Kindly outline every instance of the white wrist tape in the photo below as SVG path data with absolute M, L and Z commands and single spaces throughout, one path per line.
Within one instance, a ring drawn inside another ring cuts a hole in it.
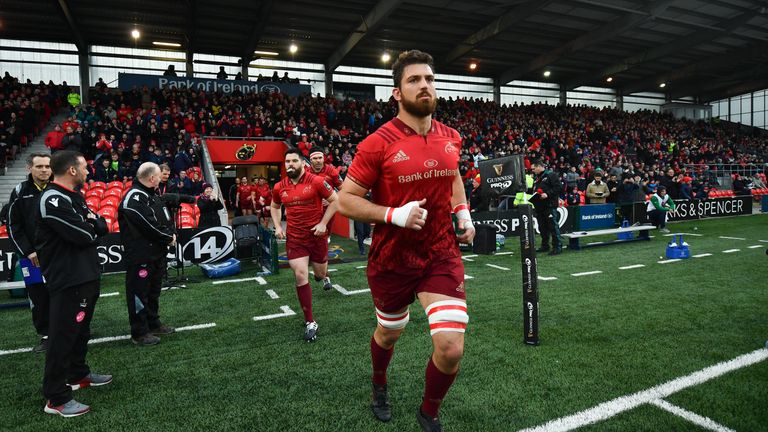
M 412 201 L 400 207 L 395 208 L 391 207 L 387 209 L 385 216 L 385 222 L 387 223 L 396 225 L 401 227 L 405 227 L 411 209 L 419 204 L 418 201 Z M 427 213 L 427 209 L 423 209 L 423 219 L 426 220 Z

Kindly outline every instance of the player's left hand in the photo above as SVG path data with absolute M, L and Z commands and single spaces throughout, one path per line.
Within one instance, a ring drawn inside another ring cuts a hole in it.
M 475 229 L 471 222 L 465 219 L 461 219 L 457 221 L 461 230 L 462 229 L 465 231 L 457 237 L 460 243 L 466 244 L 470 244 L 472 243 L 476 233 Z
M 327 229 L 326 225 L 322 223 L 319 223 L 313 227 L 312 230 L 315 236 L 323 236 L 327 233 Z

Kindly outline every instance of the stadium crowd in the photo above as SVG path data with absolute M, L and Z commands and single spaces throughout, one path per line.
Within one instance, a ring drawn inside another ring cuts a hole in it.
M 527 154 L 526 162 L 539 157 L 560 174 L 567 188 L 562 195 L 563 200 L 575 188 L 584 195 L 596 172 L 604 171 L 603 180 L 609 188 L 608 202 L 618 202 L 622 183 L 638 185 L 637 198 L 652 193 L 656 185 L 664 184 L 674 198 L 706 196 L 710 187 L 717 187 L 716 180 L 709 172 L 709 166 L 763 164 L 768 153 L 768 140 L 765 135 L 755 135 L 728 124 L 683 120 L 648 110 L 631 113 L 609 108 L 549 104 L 501 105 L 481 100 L 448 98 L 439 100 L 436 119 L 458 130 L 463 138 L 461 172 L 469 183 L 476 175 L 474 161 L 515 153 Z M 308 95 L 293 97 L 278 93 L 245 94 L 237 92 L 228 95 L 190 90 L 137 88 L 126 92 L 98 86 L 89 105 L 76 108 L 62 128 L 71 127 L 81 141 L 80 149 L 90 159 L 110 158 L 115 172 L 106 174 L 120 179 L 134 177 L 137 165 L 144 161 L 170 164 L 173 176 L 198 164 L 200 136 L 274 137 L 287 140 L 298 147 L 306 157 L 313 146 L 326 148 L 325 162 L 335 166 L 343 178 L 354 156 L 357 144 L 396 114 L 395 102 L 345 101 Z M 733 181 L 738 193 L 746 190 L 745 182 Z M 53 140 L 52 148 L 65 146 L 66 136 L 60 141 Z
M 726 123 L 683 120 L 648 110 L 631 113 L 609 108 L 551 104 L 499 105 L 481 99 L 439 99 L 435 118 L 462 133 L 461 171 L 469 191 L 477 173 L 475 161 L 516 153 L 525 153 L 527 169 L 530 160 L 540 158 L 559 174 L 565 186 L 561 198 L 570 204 L 583 203 L 596 173 L 602 173 L 602 181 L 608 188 L 607 202 L 643 201 L 659 185 L 664 185 L 673 198 L 701 198 L 720 186 L 709 168 L 765 163 L 768 146 L 766 135 L 744 132 L 739 126 Z M 204 179 L 194 167 L 199 166 L 201 136 L 275 137 L 289 141 L 308 157 L 310 149 L 318 146 L 326 149 L 325 162 L 334 165 L 343 179 L 360 141 L 397 114 L 395 101 L 346 101 L 309 95 L 293 97 L 278 93 L 240 94 L 205 93 L 192 90 L 136 88 L 125 92 L 107 87 L 101 80 L 92 91 L 90 104 L 73 106 L 68 118 L 45 137 L 46 144 L 51 150 L 68 149 L 81 151 L 89 162 L 90 180 L 103 182 L 132 180 L 140 164 L 148 161 L 171 166 L 170 192 L 200 195 Z M 6 73 L 0 84 L 0 165 L 37 134 L 55 110 L 64 105 L 70 89 L 66 84 L 20 82 Z M 730 187 L 737 194 L 749 194 L 750 182 L 757 180 L 756 187 L 765 187 L 765 173 L 760 171 L 755 178 L 741 178 L 736 174 Z M 290 82 L 287 75 L 279 79 L 276 71 L 269 81 Z
M 24 146 L 40 133 L 43 127 L 65 102 L 70 89 L 66 82 L 56 86 L 51 80 L 47 85 L 42 81 L 36 85 L 29 80 L 21 82 L 6 71 L 0 82 L 0 168 L 4 168 L 7 161 L 16 157 L 20 147 Z

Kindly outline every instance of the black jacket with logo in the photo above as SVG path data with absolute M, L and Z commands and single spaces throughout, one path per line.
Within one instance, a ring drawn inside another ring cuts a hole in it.
M 8 234 L 12 244 L 20 258 L 28 257 L 31 253 L 35 252 L 34 244 L 35 240 L 35 226 L 36 214 L 38 210 L 39 199 L 42 191 L 35 185 L 30 173 L 27 179 L 16 186 L 11 193 L 9 201 L 8 218 Z
M 99 279 L 100 275 L 99 259 L 97 254 L 98 238 L 108 233 L 106 222 L 102 217 L 88 218 L 90 211 L 81 194 L 52 181 L 40 196 L 36 217 L 38 221 L 35 236 L 35 247 L 50 293 Z
M 536 211 L 543 212 L 549 211 L 558 207 L 559 196 L 562 191 L 562 184 L 557 173 L 551 170 L 547 169 L 537 176 L 533 188 L 533 192 L 546 193 L 548 198 L 542 199 L 537 196 L 530 200 L 535 206 Z
M 123 259 L 126 265 L 149 263 L 164 258 L 168 251 L 168 246 L 173 238 L 173 233 L 168 212 L 156 194 L 155 190 L 144 186 L 137 180 L 123 198 L 118 209 L 118 219 L 124 251 Z

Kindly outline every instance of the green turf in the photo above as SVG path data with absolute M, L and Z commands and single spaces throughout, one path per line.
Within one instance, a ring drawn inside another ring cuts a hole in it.
M 768 240 L 768 215 L 671 224 L 673 230 L 704 235 L 687 237 L 693 254 L 710 253 L 714 256 L 657 265 L 669 238 L 657 236 L 650 241 L 587 249 L 539 259 L 539 275 L 558 278 L 541 282 L 541 346 L 531 347 L 523 344 L 519 243 L 509 238 L 505 250 L 516 252 L 511 256 L 479 256 L 465 263 L 466 274 L 475 277 L 467 282 L 470 321 L 461 373 L 445 402 L 441 417 L 448 431 L 505 431 L 532 427 L 665 382 L 762 347 L 768 337 L 768 256 L 757 240 Z M 43 414 L 40 387 L 44 356 L 27 353 L 0 356 L 0 430 L 33 431 L 72 429 L 87 431 L 157 430 L 168 431 L 220 430 L 297 431 L 417 431 L 414 415 L 423 389 L 423 373 L 431 348 L 424 314 L 417 305 L 412 306 L 411 323 L 397 347 L 390 371 L 390 387 L 395 416 L 390 424 L 378 424 L 368 410 L 370 363 L 368 345 L 375 322 L 369 294 L 346 296 L 314 286 L 315 315 L 320 325 L 318 341 L 309 345 L 301 340 L 303 330 L 299 316 L 254 322 L 251 317 L 278 313 L 284 304 L 299 312 L 290 271 L 283 270 L 262 287 L 254 282 L 216 285 L 205 279 L 184 289 L 165 292 L 161 298 L 161 314 L 167 323 L 178 326 L 215 322 L 217 327 L 169 335 L 156 347 L 138 348 L 125 341 L 92 345 L 88 357 L 93 370 L 115 374 L 115 382 L 106 387 L 76 391 L 77 399 L 92 405 L 93 411 L 84 417 L 66 420 Z M 768 430 L 766 399 L 767 364 L 763 362 L 670 396 L 670 402 L 737 430 Z M 646 405 L 585 428 L 591 430 L 699 430 L 697 426 L 656 407 Z M 99 299 L 93 326 L 94 338 L 128 334 L 122 275 L 104 276 L 102 293 L 120 291 L 120 296 Z M 35 340 L 28 309 L 0 310 L 0 350 L 33 346 Z M 349 290 L 368 288 L 362 262 L 332 265 L 332 280 Z M 356 256 L 356 243 L 334 238 L 346 251 L 345 258 Z M 576 278 L 569 274 L 600 269 L 602 274 Z M 248 265 L 236 278 L 255 276 L 255 267 Z M 628 264 L 645 264 L 643 269 L 617 270 Z M 488 262 L 512 269 L 505 272 L 485 266 Z M 273 289 L 281 298 L 272 301 L 264 289 Z M 745 237 L 746 241 L 722 239 L 718 236 Z M 730 248 L 742 249 L 730 255 L 721 252 Z

